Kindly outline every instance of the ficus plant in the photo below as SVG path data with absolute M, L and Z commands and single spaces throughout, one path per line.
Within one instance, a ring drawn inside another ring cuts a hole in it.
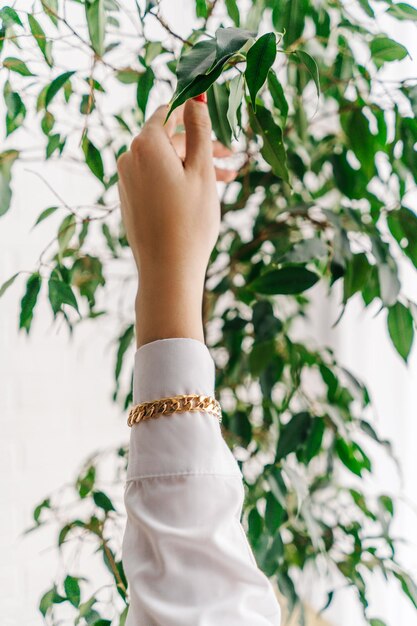
M 36 306 L 41 297 L 50 301 L 51 323 L 62 321 L 71 332 L 86 321 L 113 315 L 106 303 L 107 278 L 118 265 L 125 271 L 129 251 L 118 208 L 116 163 L 146 119 L 148 104 L 169 101 L 170 112 L 189 98 L 206 91 L 215 136 L 225 145 L 234 146 L 239 165 L 239 178 L 221 188 L 222 229 L 206 278 L 205 308 L 206 340 L 217 365 L 217 393 L 223 407 L 224 436 L 239 460 L 244 476 L 246 498 L 243 522 L 259 565 L 285 596 L 289 614 L 297 607 L 303 624 L 302 571 L 316 566 L 327 581 L 328 597 L 317 609 L 325 611 L 339 588 L 353 587 L 368 624 L 388 626 L 368 605 L 368 582 L 376 572 L 399 585 L 417 609 L 417 587 L 397 559 L 396 542 L 390 528 L 396 503 L 387 493 L 366 494 L 359 479 L 374 471 L 368 449 L 370 442 L 391 454 L 389 442 L 380 439 L 374 427 L 370 397 L 365 385 L 339 363 L 331 349 L 316 346 L 303 320 L 315 313 L 309 290 L 317 283 L 340 300 L 340 319 L 353 298 L 385 318 L 393 347 L 406 362 L 413 344 L 417 308 L 403 293 L 398 263 L 417 267 L 417 219 L 408 201 L 417 179 L 417 78 L 385 81 L 384 68 L 407 57 L 406 47 L 380 30 L 375 14 L 388 13 L 393 20 L 417 22 L 417 10 L 405 3 L 327 0 L 250 0 L 197 0 L 189 5 L 191 30 L 180 34 L 164 15 L 164 2 L 131 0 L 18 0 L 0 8 L 0 57 L 6 140 L 0 156 L 0 216 L 12 209 L 13 172 L 22 157 L 34 162 L 71 161 L 101 186 L 94 205 L 70 206 L 51 180 L 43 179 L 56 196 L 55 206 L 46 206 L 35 222 L 38 230 L 46 220 L 56 223 L 56 237 L 40 253 L 38 265 L 5 278 L 0 294 L 20 283 L 19 328 L 29 334 L 36 323 Z M 49 523 L 57 532 L 57 547 L 69 565 L 73 550 L 97 550 L 109 578 L 104 586 L 67 566 L 41 598 L 39 608 L 47 624 L 58 624 L 71 607 L 75 625 L 124 625 L 130 598 L 121 560 L 122 506 L 118 504 L 125 477 L 128 446 L 92 455 L 81 469 L 74 484 L 44 499 L 34 510 L 34 530 Z M 132 302 L 126 302 L 125 324 L 115 317 L 115 400 L 126 410 L 132 401 L 131 374 L 134 339 Z M 38 145 L 28 157 L 18 140 L 29 128 Z M 102 464 L 110 461 L 114 471 L 113 484 L 103 483 Z M 148 37 L 151 26 L 158 27 L 159 39 Z M 113 90 L 125 94 L 114 106 Z M 122 294 L 128 276 L 117 285 Z

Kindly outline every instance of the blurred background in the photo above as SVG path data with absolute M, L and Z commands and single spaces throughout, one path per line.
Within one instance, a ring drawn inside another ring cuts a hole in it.
M 33 508 L 49 493 L 74 479 L 79 466 L 92 451 L 126 443 L 129 435 L 125 413 L 112 402 L 114 360 L 113 329 L 106 318 L 81 325 L 72 338 L 61 324 L 51 325 L 51 314 L 44 301 L 40 305 L 30 338 L 17 331 L 17 287 L 3 296 L 0 311 L 0 482 L 1 504 L 0 527 L 0 613 L 2 626 L 38 626 L 44 622 L 38 610 L 39 599 L 60 567 L 59 556 L 54 547 L 55 531 L 47 527 L 34 534 L 23 535 L 23 531 L 32 525 Z M 402 480 L 398 477 L 394 464 L 384 458 L 378 463 L 377 484 L 366 484 L 366 491 L 380 489 L 401 497 L 393 533 L 404 540 L 399 552 L 406 567 L 417 576 L 416 518 L 417 496 L 417 419 L 417 359 L 415 351 L 407 368 L 390 346 L 383 317 L 374 319 L 372 311 L 363 312 L 353 303 L 339 326 L 331 328 L 337 316 L 336 306 L 319 291 L 315 297 L 310 331 L 318 344 L 325 342 L 333 346 L 341 362 L 363 379 L 369 387 L 376 407 L 380 434 L 391 441 L 402 468 Z M 75 165 L 57 162 L 41 163 L 29 159 L 17 164 L 14 172 L 12 209 L 2 218 L 0 226 L 0 283 L 18 270 L 32 267 L 40 251 L 56 233 L 56 221 L 48 221 L 31 233 L 31 228 L 42 209 L 57 202 L 44 179 L 51 180 L 70 206 L 94 201 L 98 186 L 90 177 L 87 181 Z M 371 586 L 371 601 L 380 616 L 396 626 L 411 626 L 417 623 L 416 613 L 394 583 L 388 589 L 375 577 Z M 336 626 L 361 626 L 362 618 L 349 590 L 344 590 L 326 613 L 327 622 Z M 417 56 L 417 30 L 412 24 L 398 23 L 387 17 L 382 23 L 387 32 L 407 46 L 413 57 L 400 65 L 405 78 L 413 73 Z M 192 26 L 192 11 L 188 0 L 165 3 L 164 11 L 171 25 L 179 32 L 186 34 Z M 317 578 L 304 580 L 306 598 L 313 604 L 317 591 Z M 417 284 L 404 266 L 403 276 L 408 294 L 416 293 Z M 127 280 L 125 298 L 133 304 L 134 284 Z M 169 92 L 153 98 L 149 110 L 169 98 Z M 63 66 L 71 67 L 73 51 L 59 60 Z M 29 133 L 19 136 L 19 141 L 31 145 L 35 138 Z M 124 314 L 119 302 L 106 300 L 106 305 Z M 155 38 L 164 38 L 164 33 L 155 21 Z M 133 267 L 126 263 L 126 276 L 133 275 Z M 87 571 L 95 567 L 92 559 L 83 567 Z M 111 96 L 117 101 L 124 93 L 122 89 Z M 111 288 L 106 290 L 106 298 L 111 298 Z

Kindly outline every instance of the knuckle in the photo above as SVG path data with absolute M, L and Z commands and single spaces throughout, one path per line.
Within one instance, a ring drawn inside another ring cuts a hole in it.
M 130 149 L 133 154 L 136 154 L 141 151 L 144 141 L 143 137 L 143 133 L 140 134 L 134 138 L 131 144 L 131 148 Z
M 128 164 L 129 158 L 128 152 L 124 152 L 118 157 L 117 162 L 117 167 L 119 174 L 123 174 L 126 170 Z

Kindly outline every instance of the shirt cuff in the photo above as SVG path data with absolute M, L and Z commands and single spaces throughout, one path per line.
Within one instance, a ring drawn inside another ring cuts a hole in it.
M 223 438 L 219 422 L 217 418 L 205 412 L 183 412 L 142 421 L 131 428 L 129 457 L 127 480 L 131 480 L 154 476 L 165 476 L 195 474 L 217 474 L 242 476 L 238 465 Z M 172 338 L 155 341 L 144 345 L 138 349 L 135 356 L 134 375 L 134 403 L 156 400 L 163 397 L 187 394 L 214 395 L 215 371 L 214 364 L 208 349 L 202 342 L 188 338 Z

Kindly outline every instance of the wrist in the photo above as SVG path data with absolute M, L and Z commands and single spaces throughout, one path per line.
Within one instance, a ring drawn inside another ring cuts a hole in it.
M 176 337 L 193 338 L 204 342 L 204 337 L 202 317 L 202 302 L 204 286 L 204 277 L 190 277 L 185 281 L 184 276 L 153 274 L 151 276 L 141 271 L 138 291 L 136 298 L 136 323 L 137 343 L 138 347 L 146 343 L 160 339 Z

